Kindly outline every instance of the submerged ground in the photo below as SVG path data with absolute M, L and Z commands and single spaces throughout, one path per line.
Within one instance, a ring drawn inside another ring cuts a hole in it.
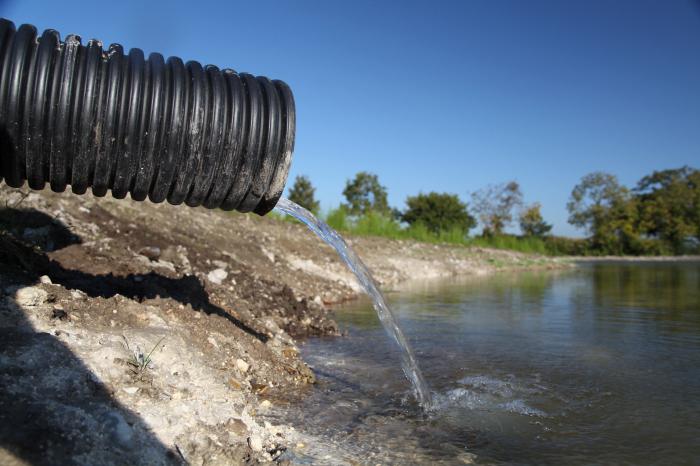
M 272 218 L 75 195 L 10 189 L 2 186 L 0 194 L 0 464 L 232 464 L 289 461 L 283 453 L 313 448 L 314 435 L 286 424 L 273 425 L 264 420 L 274 418 L 278 400 L 312 391 L 316 377 L 301 358 L 297 344 L 302 338 L 339 334 L 335 322 L 326 317 L 329 308 L 358 296 L 357 284 L 330 248 L 322 244 L 300 225 Z M 349 240 L 386 288 L 400 287 L 409 282 L 505 270 L 568 267 L 564 261 L 507 252 L 371 238 L 353 238 Z M 364 463 L 361 450 L 355 461 Z

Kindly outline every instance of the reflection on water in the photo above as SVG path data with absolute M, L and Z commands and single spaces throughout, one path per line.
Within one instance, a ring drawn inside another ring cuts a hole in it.
M 313 463 L 336 463 L 359 458 L 363 462 L 399 464 L 426 463 L 462 464 L 470 461 L 483 464 L 693 464 L 700 454 L 700 263 L 610 263 L 584 265 L 574 271 L 493 276 L 389 296 L 433 391 L 437 412 L 426 418 L 413 403 L 370 304 L 359 304 L 337 312 L 336 319 L 350 331 L 347 338 L 313 340 L 304 345 L 304 355 L 319 376 L 319 386 L 290 405 L 284 420 L 313 433 L 348 454 L 328 457 L 307 451 Z

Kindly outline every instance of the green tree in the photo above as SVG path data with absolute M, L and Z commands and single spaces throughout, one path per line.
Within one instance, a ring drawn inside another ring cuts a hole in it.
M 545 222 L 541 213 L 541 205 L 538 203 L 534 203 L 526 208 L 520 213 L 519 218 L 520 227 L 523 235 L 528 236 L 540 237 L 544 236 L 550 232 L 552 228 L 552 225 Z
M 389 216 L 392 214 L 388 204 L 386 188 L 380 184 L 377 175 L 362 171 L 356 174 L 355 178 L 347 183 L 343 193 L 347 201 L 346 208 L 351 215 L 362 215 L 372 211 Z
M 419 194 L 415 196 L 409 196 L 406 200 L 407 208 L 401 216 L 401 219 L 411 225 L 418 223 L 422 224 L 430 231 L 436 234 L 457 229 L 465 234 L 476 225 L 476 220 L 469 214 L 466 204 L 460 201 L 459 196 L 452 194 L 431 192 L 427 194 Z
M 569 223 L 580 228 L 585 228 L 591 236 L 591 246 L 596 252 L 604 254 L 636 254 L 643 252 L 638 231 L 636 227 L 637 221 L 636 203 L 627 188 L 619 184 L 617 178 L 613 175 L 601 172 L 595 172 L 584 176 L 579 184 L 574 187 L 567 208 L 569 212 Z
M 503 234 L 503 230 L 511 224 L 513 220 L 514 211 L 518 206 L 522 205 L 522 195 L 519 184 L 515 181 L 494 185 L 490 185 L 472 194 L 472 207 L 483 227 L 483 233 L 485 236 L 492 235 L 499 235 Z
M 679 253 L 684 252 L 684 246 L 687 239 L 693 237 L 700 239 L 700 170 L 686 166 L 681 168 L 657 171 L 641 179 L 634 190 L 639 208 L 639 222 L 641 231 L 646 235 L 657 238 L 668 243 L 674 252 Z
M 300 175 L 295 178 L 295 182 L 289 192 L 288 199 L 314 213 L 318 213 L 319 207 L 319 203 L 315 198 L 315 189 L 307 176 Z

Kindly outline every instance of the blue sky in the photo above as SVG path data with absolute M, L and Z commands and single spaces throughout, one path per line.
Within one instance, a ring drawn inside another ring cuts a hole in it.
M 453 2 L 299 1 L 238 2 L 234 1 L 54 1 L 0 0 L 0 15 L 10 19 L 81 36 L 162 53 L 285 80 L 294 91 L 298 114 L 297 144 L 289 182 L 299 173 L 310 176 L 325 209 L 340 203 L 345 182 L 360 169 L 377 173 L 389 192 L 390 204 L 401 208 L 407 195 L 435 190 L 456 193 L 468 201 L 469 193 L 486 185 L 514 179 L 521 184 L 527 202 L 541 201 L 545 217 L 559 234 L 581 234 L 566 223 L 566 201 L 573 186 L 586 173 L 597 170 L 612 172 L 630 186 L 651 170 L 700 164 L 700 2 L 687 0 L 651 1 L 457 1 Z

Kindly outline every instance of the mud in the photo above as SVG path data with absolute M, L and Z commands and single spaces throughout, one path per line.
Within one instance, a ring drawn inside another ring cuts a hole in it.
M 0 341 L 0 464 L 251 464 L 285 462 L 285 450 L 312 440 L 291 428 L 264 423 L 264 415 L 288 394 L 310 389 L 315 377 L 299 356 L 297 344 L 305 338 L 340 334 L 328 311 L 334 304 L 357 297 L 357 286 L 338 258 L 300 225 L 278 219 L 97 197 L 15 190 L 2 186 L 0 190 Z M 409 282 L 468 273 L 487 273 L 506 268 L 560 267 L 564 264 L 549 259 L 502 252 L 366 238 L 350 239 L 384 286 L 395 287 Z

